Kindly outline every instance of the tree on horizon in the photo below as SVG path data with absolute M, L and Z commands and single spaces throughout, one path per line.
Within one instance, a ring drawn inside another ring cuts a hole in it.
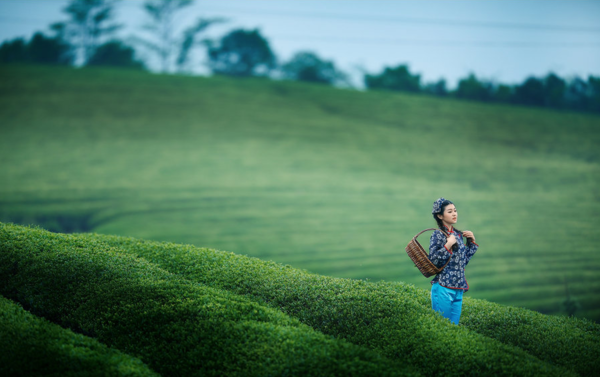
M 330 85 L 347 82 L 347 76 L 336 68 L 334 62 L 324 60 L 314 53 L 309 51 L 301 51 L 296 53 L 289 61 L 281 66 L 281 69 L 283 77 L 292 80 L 319 83 Z
M 86 66 L 114 66 L 144 70 L 146 69 L 144 63 L 135 58 L 135 52 L 133 48 L 118 40 L 111 40 L 98 47 L 88 61 Z
M 277 60 L 267 40 L 260 33 L 258 29 L 250 30 L 236 29 L 227 34 L 216 44 L 212 41 L 207 41 L 208 47 L 209 66 L 213 73 L 240 77 L 247 76 L 268 76 L 272 70 L 276 68 L 277 64 Z
M 394 67 L 385 67 L 381 73 L 372 75 L 366 73 L 364 77 L 365 86 L 370 89 L 380 89 L 411 92 L 416 93 L 421 91 L 420 76 L 411 74 L 407 65 L 403 64 Z
M 74 50 L 75 58 L 75 64 L 80 65 L 85 65 L 90 57 L 93 55 L 97 47 L 101 44 L 103 39 L 112 35 L 123 26 L 113 22 L 114 14 L 114 5 L 120 0 L 73 0 L 62 10 L 71 18 L 67 21 L 51 24 L 51 28 L 56 31 L 59 36 L 70 44 Z
M 152 35 L 152 39 L 144 38 L 137 36 L 133 38 L 133 42 L 149 50 L 157 56 L 160 62 L 161 72 L 166 73 L 171 72 L 175 69 L 180 72 L 183 71 L 189 59 L 190 53 L 194 47 L 202 45 L 202 41 L 198 41 L 198 36 L 213 24 L 226 21 L 224 19 L 218 18 L 198 18 L 193 25 L 179 33 L 176 31 L 178 14 L 185 8 L 193 5 L 193 0 L 149 0 L 144 3 L 143 7 L 150 20 L 142 27 Z
M 23 38 L 16 38 L 10 41 L 6 41 L 0 45 L 0 63 L 29 63 L 55 65 L 72 65 L 74 60 L 72 52 L 71 46 L 58 36 L 50 37 L 41 32 L 36 32 L 28 42 Z

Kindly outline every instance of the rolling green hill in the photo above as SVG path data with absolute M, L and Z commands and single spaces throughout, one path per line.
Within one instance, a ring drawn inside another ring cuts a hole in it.
M 20 306 L 12 301 L 0 296 L 0 353 L 0 373 L 4 376 L 84 376 L 145 376 L 154 377 L 158 376 L 139 360 L 123 354 L 115 349 L 111 349 L 95 340 L 48 322 L 27 312 Z
M 32 313 L 56 324 L 95 339 L 111 348 L 135 356 L 151 368 L 162 375 L 292 375 L 417 376 L 421 375 L 472 376 L 487 375 L 510 376 L 586 376 L 600 373 L 600 325 L 588 320 L 539 314 L 522 308 L 509 307 L 470 298 L 466 299 L 464 321 L 457 327 L 430 308 L 426 291 L 404 283 L 376 283 L 318 275 L 277 263 L 194 246 L 94 234 L 56 234 L 44 230 L 0 223 L 0 295 L 17 302 Z M 55 348 L 50 336 L 39 332 L 35 343 L 41 352 Z M 19 359 L 11 358 L 1 365 L 0 370 L 18 370 Z M 0 297 L 0 316 L 17 304 Z M 122 367 L 110 375 L 132 375 L 132 370 Z M 0 354 L 9 354 L 10 345 L 0 341 Z M 33 331 L 20 331 L 12 335 L 17 340 Z M 28 313 L 29 323 L 46 322 Z M 21 319 L 21 328 L 30 329 Z
M 49 230 L 64 232 L 93 232 L 191 244 L 271 260 L 332 277 L 406 282 L 427 290 L 430 282 L 420 275 L 404 252 L 405 244 L 420 230 L 434 226 L 430 213 L 432 202 L 441 195 L 455 202 L 460 214 L 457 228 L 473 230 L 481 247 L 467 268 L 471 297 L 538 310 L 544 313 L 565 314 L 566 287 L 580 306 L 575 315 L 600 321 L 597 238 L 600 207 L 600 117 L 584 114 L 485 104 L 393 93 L 353 91 L 289 82 L 153 75 L 129 71 L 1 66 L 0 71 L 0 221 L 40 225 Z M 428 233 L 419 238 L 426 245 Z

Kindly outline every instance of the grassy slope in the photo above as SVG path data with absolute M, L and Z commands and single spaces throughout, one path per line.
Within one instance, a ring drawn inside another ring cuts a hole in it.
M 427 375 L 435 374 L 440 369 L 455 369 L 456 349 L 463 349 L 462 357 L 472 357 L 482 345 L 487 350 L 482 353 L 494 355 L 497 344 L 473 335 L 477 333 L 523 350 L 544 361 L 574 370 L 583 375 L 600 373 L 600 326 L 590 321 L 557 316 L 550 316 L 520 308 L 509 307 L 481 300 L 466 298 L 464 313 L 461 323 L 471 334 L 452 326 L 441 328 L 431 322 L 429 292 L 403 283 L 367 283 L 360 281 L 319 276 L 258 259 L 186 245 L 143 241 L 131 238 L 87 234 L 82 236 L 90 242 L 103 242 L 126 253 L 147 259 L 170 271 L 197 282 L 239 293 L 273 306 L 297 318 L 322 332 L 349 339 L 354 343 L 363 344 L 378 350 L 389 357 L 408 357 Z M 466 370 L 477 374 L 480 366 L 466 365 Z M 483 365 L 489 362 L 481 355 L 477 355 L 478 361 Z M 422 354 L 427 349 L 433 359 L 428 359 Z
M 589 321 L 541 315 L 522 309 L 512 308 L 473 299 L 468 300 L 470 325 L 456 326 L 432 311 L 424 298 L 428 292 L 402 283 L 374 283 L 315 275 L 286 266 L 230 253 L 182 245 L 92 234 L 66 235 L 0 223 L 0 292 L 28 305 L 31 311 L 66 326 L 86 332 L 113 347 L 136 354 L 157 371 L 168 374 L 197 371 L 231 374 L 253 372 L 257 374 L 306 373 L 321 375 L 392 375 L 418 372 L 428 375 L 594 375 L 600 371 L 600 326 Z M 381 356 L 365 351 L 363 346 L 377 351 Z M 511 326 L 498 326 L 498 318 Z M 518 320 L 527 321 L 527 326 L 518 326 Z
M 139 360 L 107 347 L 96 340 L 60 327 L 25 311 L 21 306 L 5 298 L 0 295 L 0 353 L 0 375 L 7 376 L 106 376 L 159 376 Z
M 409 282 L 426 289 L 428 285 L 404 254 L 404 246 L 415 233 L 434 224 L 428 214 L 432 201 L 442 195 L 456 201 L 461 215 L 458 228 L 474 230 L 481 248 L 467 269 L 472 296 L 557 314 L 565 297 L 565 280 L 583 308 L 578 314 L 600 320 L 599 282 L 595 277 L 600 261 L 595 238 L 600 208 L 599 184 L 600 117 L 590 115 L 472 103 L 390 93 L 362 93 L 294 83 L 159 76 L 122 71 L 0 67 L 0 114 L 2 118 L 0 150 L 0 221 L 38 222 L 56 230 L 71 226 L 76 229 L 195 244 L 277 261 L 331 276 Z
M 31 312 L 77 332 L 86 334 L 111 347 L 136 356 L 162 375 L 195 376 L 249 376 L 302 375 L 325 376 L 343 375 L 354 376 L 418 376 L 410 365 L 395 363 L 368 349 L 320 333 L 279 311 L 235 294 L 181 278 L 144 260 L 127 255 L 99 240 L 91 241 L 80 236 L 59 235 L 0 223 L 0 293 L 26 306 Z M 532 365 L 524 371 L 561 371 L 532 359 Z M 3 344 L 2 353 L 9 352 L 10 346 Z M 39 344 L 47 340 L 40 334 Z M 48 350 L 42 346 L 41 353 Z

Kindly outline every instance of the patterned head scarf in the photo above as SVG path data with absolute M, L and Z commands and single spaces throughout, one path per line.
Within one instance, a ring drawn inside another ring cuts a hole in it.
M 436 214 L 441 213 L 442 208 L 442 204 L 445 202 L 448 202 L 448 204 L 453 204 L 452 202 L 442 197 L 441 197 L 435 201 L 433 205 L 432 214 Z

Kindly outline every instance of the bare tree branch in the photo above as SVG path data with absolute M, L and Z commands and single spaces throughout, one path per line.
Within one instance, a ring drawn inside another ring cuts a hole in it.
M 111 22 L 113 18 L 113 13 L 114 5 L 120 0 L 73 0 L 64 8 L 64 12 L 70 16 L 70 20 L 56 25 L 65 39 L 69 41 L 71 45 L 75 46 L 78 56 L 79 64 L 85 64 L 100 43 L 102 38 L 115 33 L 122 26 Z

